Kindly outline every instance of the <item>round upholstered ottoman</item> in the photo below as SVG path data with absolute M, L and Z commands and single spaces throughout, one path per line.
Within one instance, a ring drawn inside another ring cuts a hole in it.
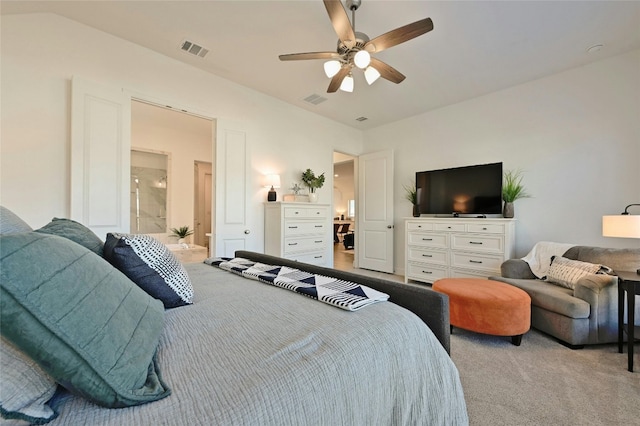
M 479 278 L 447 278 L 438 280 L 434 283 L 432 289 L 449 295 L 450 315 L 450 324 L 453 326 L 480 333 L 502 336 L 511 336 L 513 344 L 519 346 L 523 335 L 530 329 L 531 303 L 529 295 L 523 290 L 505 283 Z

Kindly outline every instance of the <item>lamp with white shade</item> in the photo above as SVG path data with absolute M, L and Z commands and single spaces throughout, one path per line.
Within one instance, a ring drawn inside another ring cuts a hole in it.
M 281 186 L 280 176 L 277 174 L 270 174 L 265 176 L 263 185 L 265 188 L 269 188 L 267 201 L 272 202 L 276 201 L 277 197 L 277 192 L 276 194 L 275 188 L 280 188 Z
M 624 212 L 619 215 L 611 215 L 603 216 L 602 221 L 602 235 L 607 237 L 630 238 L 640 238 L 640 215 L 631 215 L 628 211 L 629 207 L 636 206 L 640 206 L 640 204 L 631 204 L 625 207 Z M 638 269 L 636 273 L 640 274 L 640 269 Z

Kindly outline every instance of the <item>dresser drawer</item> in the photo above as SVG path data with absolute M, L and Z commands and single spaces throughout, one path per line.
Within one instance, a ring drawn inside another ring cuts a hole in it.
M 327 260 L 326 256 L 322 253 L 318 252 L 319 253 L 309 253 L 293 255 L 288 255 L 284 257 L 291 260 L 312 264 L 315 265 L 323 266 L 327 265 Z
M 412 231 L 418 230 L 425 231 L 429 231 L 433 230 L 433 224 L 431 223 L 410 222 L 409 222 L 407 224 L 407 230 Z
M 494 234 L 505 234 L 505 228 L 503 224 L 477 224 L 467 224 L 467 232 L 487 233 Z
M 426 233 L 414 232 L 408 232 L 408 239 L 407 243 L 410 245 L 422 246 L 426 247 L 447 248 L 448 246 L 448 236 L 444 234 Z
M 312 218 L 326 218 L 328 215 L 328 209 L 324 208 L 311 208 L 307 210 L 307 217 Z
M 310 221 L 306 222 L 294 222 L 290 221 L 285 224 L 284 229 L 284 234 L 286 237 L 303 235 L 318 234 L 324 234 L 327 225 L 323 222 Z
M 451 235 L 451 248 L 454 250 L 462 250 L 478 252 L 503 253 L 504 249 L 504 238 L 500 235 L 478 235 L 456 234 Z
M 465 232 L 465 224 L 463 223 L 435 223 L 434 226 L 434 230 L 439 231 L 446 231 Z
M 305 208 L 293 207 L 286 207 L 288 208 L 284 208 L 284 217 L 287 218 L 304 218 L 308 217 L 309 210 Z
M 492 273 L 490 274 L 487 272 L 457 269 L 451 269 L 450 276 L 452 278 L 480 278 L 487 279 L 491 275 L 496 275 Z
M 446 251 L 430 250 L 425 248 L 409 247 L 408 250 L 408 260 L 414 262 L 422 262 L 446 266 L 448 263 L 448 254 Z
M 452 258 L 451 263 L 451 267 L 457 268 L 478 269 L 490 271 L 499 271 L 503 258 L 501 255 L 480 254 L 475 253 L 455 252 L 450 253 Z
M 419 264 L 409 263 L 408 265 L 407 276 L 412 279 L 428 282 L 433 282 L 439 279 L 443 278 L 447 278 L 447 270 L 445 267 L 441 267 L 423 264 Z
M 284 244 L 284 254 L 306 251 L 313 251 L 322 250 L 327 244 L 326 239 L 320 236 L 316 238 L 291 238 L 285 239 Z

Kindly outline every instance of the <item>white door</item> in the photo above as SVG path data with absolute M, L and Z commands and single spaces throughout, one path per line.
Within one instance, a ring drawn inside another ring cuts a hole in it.
M 254 244 L 255 236 L 251 234 L 252 230 L 247 215 L 247 208 L 248 202 L 246 189 L 248 184 L 247 161 L 247 150 L 246 133 L 238 125 L 221 120 L 217 120 L 216 134 L 215 199 L 216 200 L 214 218 L 215 227 L 212 237 L 213 241 L 210 247 L 215 247 L 215 256 L 232 257 L 236 250 L 255 250 Z
M 130 192 L 131 96 L 119 88 L 109 88 L 75 77 L 72 80 L 71 156 L 71 183 L 70 214 L 71 218 L 84 224 L 104 240 L 108 232 L 130 232 Z
M 394 163 L 392 150 L 377 152 L 358 156 L 358 221 L 356 226 L 358 235 L 357 247 L 358 267 L 382 272 L 393 273 L 394 269 L 394 259 L 393 250 L 394 244 L 393 189 Z

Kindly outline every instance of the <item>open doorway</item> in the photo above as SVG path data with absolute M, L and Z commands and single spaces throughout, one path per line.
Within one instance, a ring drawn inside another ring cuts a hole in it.
M 355 161 L 356 157 L 338 152 L 334 152 L 333 165 L 334 181 L 333 193 L 334 219 L 333 223 L 334 231 L 334 268 L 341 270 L 350 270 L 354 269 L 355 253 L 357 249 L 355 246 L 355 213 L 356 207 L 355 198 Z
M 156 219 L 163 218 L 163 222 L 151 230 L 146 230 L 164 243 L 173 243 L 178 240 L 172 236 L 171 229 L 188 226 L 194 233 L 186 242 L 201 247 L 208 247 L 211 233 L 211 215 L 214 197 L 212 192 L 213 178 L 211 164 L 213 148 L 213 120 L 198 116 L 172 108 L 133 99 L 131 103 L 131 152 L 141 151 L 165 154 L 168 159 L 164 168 L 157 176 L 153 175 L 153 199 L 165 196 L 163 208 L 153 206 L 150 210 Z M 131 174 L 137 176 L 140 183 L 142 182 L 141 172 Z M 135 206 L 132 202 L 132 212 Z

